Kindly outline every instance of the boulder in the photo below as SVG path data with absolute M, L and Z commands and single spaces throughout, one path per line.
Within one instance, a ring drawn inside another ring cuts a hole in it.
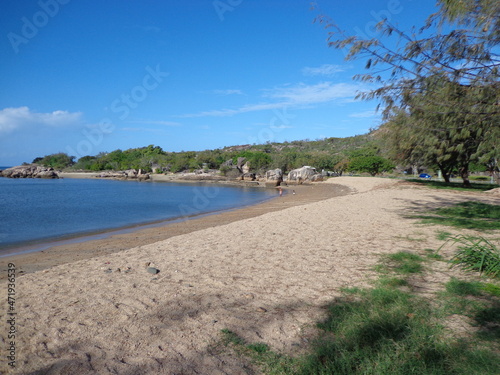
M 319 174 L 316 174 L 314 175 L 310 178 L 311 183 L 312 182 L 319 182 L 324 180 L 323 175 Z
M 278 169 L 271 170 L 267 171 L 265 176 L 266 180 L 266 181 L 273 182 L 275 186 L 279 186 L 283 181 L 283 174 L 282 170 L 278 168 Z
M 247 174 L 250 173 L 250 163 L 247 161 L 242 167 L 242 172 L 243 174 Z
M 45 167 L 33 164 L 18 166 L 10 168 L 3 170 L 1 176 L 9 178 L 50 178 L 52 179 L 59 178 L 59 176 L 53 168 L 49 167 Z
M 136 178 L 137 176 L 137 171 L 135 169 L 132 169 L 124 171 L 124 174 L 129 178 Z
M 236 168 L 237 166 L 237 168 L 240 173 L 244 173 L 243 170 L 243 166 L 246 162 L 246 158 L 244 157 L 238 157 L 237 162 Z
M 41 171 L 36 174 L 35 178 L 54 179 L 58 179 L 59 177 L 57 173 L 53 170 L 44 170 L 46 171 Z
M 308 166 L 303 166 L 303 167 L 290 171 L 288 175 L 288 182 L 295 182 L 300 184 L 306 181 L 322 181 L 323 179 L 320 173 L 317 172 L 315 168 Z
M 256 179 L 256 174 L 254 173 L 246 173 L 242 175 L 242 180 L 251 181 L 255 181 Z
M 109 178 L 120 179 L 124 179 L 127 177 L 125 173 L 120 171 L 116 172 L 117 171 L 104 171 L 95 176 L 98 178 Z

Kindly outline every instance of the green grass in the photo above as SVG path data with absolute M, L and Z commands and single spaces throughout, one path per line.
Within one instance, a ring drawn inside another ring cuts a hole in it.
M 489 182 L 491 179 L 491 177 L 487 176 L 469 176 L 469 179 L 472 181 L 482 181 Z
M 473 282 L 465 281 L 453 278 L 445 285 L 447 292 L 454 295 L 463 296 L 481 296 L 482 292 L 481 282 Z
M 231 344 L 237 346 L 242 345 L 244 344 L 244 340 L 240 338 L 237 334 L 230 330 L 226 329 L 222 329 L 221 332 L 223 336 L 223 341 L 221 342 L 225 345 L 227 345 Z
M 422 219 L 422 224 L 432 224 L 445 225 L 463 229 L 470 229 L 482 231 L 495 230 L 500 229 L 500 205 L 492 205 L 479 202 L 469 201 L 459 203 L 450 207 L 434 209 L 430 214 L 424 215 L 417 215 L 413 217 Z M 445 232 L 438 236 L 443 237 Z
M 394 272 L 404 275 L 419 273 L 423 271 L 423 264 L 422 266 L 423 258 L 416 254 L 408 252 L 402 251 L 400 252 L 384 256 L 382 261 L 382 265 L 379 266 L 378 269 L 382 273 L 386 273 L 387 271 Z
M 452 233 L 444 231 L 438 231 L 436 236 L 438 240 L 446 240 L 452 236 Z
M 477 183 L 471 182 L 471 187 L 464 187 L 462 182 L 454 182 L 446 183 L 442 181 L 425 180 L 417 179 L 410 179 L 407 181 L 415 182 L 432 188 L 439 189 L 447 189 L 463 191 L 485 191 L 496 188 L 500 186 L 495 184 Z
M 481 339 L 486 340 L 492 341 L 498 344 L 500 340 L 500 303 L 497 303 L 492 306 L 484 308 L 478 311 L 474 317 L 475 321 L 479 324 L 481 328 L 478 333 L 478 335 Z
M 466 316 L 472 319 L 473 323 L 477 328 L 476 335 L 481 340 L 494 342 L 500 348 L 500 317 L 500 287 L 494 284 L 475 281 L 466 281 L 453 278 L 445 285 L 447 291 L 440 294 L 440 300 L 445 314 L 458 314 Z
M 459 203 L 452 207 L 437 209 L 435 212 L 443 216 L 457 217 L 466 218 L 479 218 L 496 220 L 500 220 L 500 205 L 493 205 L 480 202 L 470 201 Z
M 350 287 L 342 289 L 342 295 L 327 306 L 326 318 L 317 324 L 320 334 L 312 341 L 307 353 L 295 357 L 276 353 L 264 343 L 248 344 L 230 331 L 223 332 L 224 342 L 239 354 L 248 358 L 266 374 L 275 375 L 358 375 L 413 374 L 417 375 L 474 374 L 480 375 L 500 374 L 500 356 L 495 343 L 500 337 L 500 305 L 497 297 L 498 285 L 452 279 L 445 285 L 446 289 L 435 301 L 418 297 L 402 288 L 411 284 L 407 277 L 422 270 L 423 257 L 404 251 L 382 257 L 382 272 L 373 288 Z M 457 340 L 451 339 L 443 324 L 451 313 L 470 316 L 479 328 L 477 336 Z
M 493 296 L 500 297 L 500 286 L 490 283 L 482 283 L 481 288 L 484 292 L 488 294 Z
M 396 277 L 380 277 L 377 284 L 383 287 L 392 287 L 394 288 L 408 286 L 409 284 L 407 280 Z
M 459 235 L 448 240 L 459 246 L 455 255 L 451 260 L 452 265 L 457 266 L 468 271 L 475 271 L 486 276 L 494 278 L 500 278 L 500 249 L 492 242 L 483 237 Z
M 436 250 L 432 249 L 424 249 L 426 253 L 426 257 L 433 260 L 442 260 L 444 259 L 442 255 L 439 254 Z
M 240 351 L 253 358 L 266 374 L 320 375 L 333 374 L 337 375 L 366 374 L 380 375 L 395 374 L 479 374 L 483 375 L 500 373 L 500 356 L 489 350 L 479 348 L 465 341 L 455 341 L 445 338 L 442 328 L 429 302 L 391 287 L 379 287 L 371 289 L 359 289 L 339 298 L 328 306 L 328 317 L 317 325 L 322 333 L 314 342 L 308 354 L 294 358 L 273 353 L 267 346 L 256 345 L 257 350 L 247 343 L 241 344 Z M 497 317 L 497 311 L 485 310 L 481 316 L 489 322 Z

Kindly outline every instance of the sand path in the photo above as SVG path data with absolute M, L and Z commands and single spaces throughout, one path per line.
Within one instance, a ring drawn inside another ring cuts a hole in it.
M 222 353 L 214 344 L 220 336 L 220 329 L 230 329 L 249 341 L 267 342 L 275 350 L 291 353 L 305 347 L 313 324 L 324 315 L 324 305 L 340 294 L 339 289 L 345 286 L 366 286 L 374 275 L 372 269 L 381 254 L 404 250 L 415 251 L 437 247 L 442 243 L 435 238 L 439 227 L 416 225 L 416 220 L 403 217 L 421 209 L 470 200 L 498 203 L 498 199 L 484 193 L 461 193 L 428 189 L 400 181 L 375 178 L 342 177 L 328 180 L 325 184 L 336 184 L 351 188 L 352 194 L 297 206 L 166 239 L 155 243 L 59 266 L 18 277 L 16 284 L 17 333 L 16 342 L 17 367 L 13 374 L 255 374 L 242 359 Z M 148 262 L 161 271 L 156 275 L 149 274 L 145 268 Z M 7 344 L 6 327 L 1 328 L 2 347 Z M 429 278 L 421 283 L 440 283 L 439 279 Z M 6 322 L 5 309 L 2 305 L 0 320 Z

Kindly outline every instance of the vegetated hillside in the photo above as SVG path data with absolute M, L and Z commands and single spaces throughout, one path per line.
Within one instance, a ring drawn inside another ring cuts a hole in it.
M 387 142 L 388 135 L 385 126 L 366 134 L 343 138 L 332 137 L 318 140 L 301 140 L 280 143 L 270 142 L 262 144 L 228 146 L 220 149 L 197 151 L 168 152 L 155 145 L 124 150 L 119 149 L 108 153 L 101 153 L 95 156 L 85 156 L 74 162 L 75 157 L 63 153 L 53 154 L 37 158 L 32 162 L 42 165 L 59 169 L 91 171 L 141 169 L 145 172 L 164 173 L 190 172 L 197 170 L 219 170 L 224 175 L 238 175 L 235 165 L 246 163 L 251 173 L 264 174 L 267 170 L 279 168 L 285 173 L 305 165 L 315 167 L 319 172 L 323 170 L 333 172 L 340 175 L 345 172 L 365 173 L 376 175 L 385 172 L 393 172 L 397 164 L 400 171 L 411 166 L 402 163 Z M 479 163 L 471 163 L 471 171 L 487 171 L 487 167 Z M 420 165 L 415 171 L 424 170 L 431 173 L 437 169 L 432 165 Z
M 117 150 L 107 153 L 101 153 L 95 156 L 85 156 L 74 162 L 75 158 L 62 153 L 36 158 L 33 162 L 60 169 L 82 170 L 91 171 L 141 169 L 146 171 L 169 172 L 175 173 L 200 169 L 219 169 L 224 172 L 231 169 L 230 164 L 236 165 L 238 158 L 246 158 L 252 173 L 263 173 L 270 169 L 280 168 L 285 172 L 307 165 L 313 166 L 319 170 L 325 170 L 341 172 L 345 171 L 353 157 L 361 155 L 376 155 L 383 156 L 380 147 L 381 142 L 375 136 L 375 131 L 367 134 L 343 138 L 327 138 L 319 140 L 302 140 L 280 143 L 275 142 L 257 145 L 243 145 L 231 146 L 213 150 L 172 152 L 165 151 L 159 146 L 151 145 L 144 147 L 125 150 Z

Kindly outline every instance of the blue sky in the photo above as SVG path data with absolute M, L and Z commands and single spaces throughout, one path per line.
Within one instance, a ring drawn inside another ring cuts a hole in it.
M 0 165 L 16 165 L 50 153 L 65 152 L 77 157 L 115 150 L 156 144 L 167 151 L 202 150 L 234 145 L 351 136 L 365 133 L 380 123 L 380 116 L 373 112 L 378 103 L 353 100 L 356 93 L 370 89 L 366 84 L 352 80 L 353 75 L 364 72 L 364 61 L 344 61 L 344 52 L 327 47 L 327 30 L 314 21 L 320 12 L 330 16 L 349 33 L 375 35 L 371 27 L 384 15 L 405 29 L 418 24 L 436 10 L 434 0 L 394 0 L 316 1 L 321 10 L 311 10 L 309 1 L 271 0 L 186 0 L 182 1 L 138 0 L 45 0 L 33 1 L 3 0 L 0 17 Z

